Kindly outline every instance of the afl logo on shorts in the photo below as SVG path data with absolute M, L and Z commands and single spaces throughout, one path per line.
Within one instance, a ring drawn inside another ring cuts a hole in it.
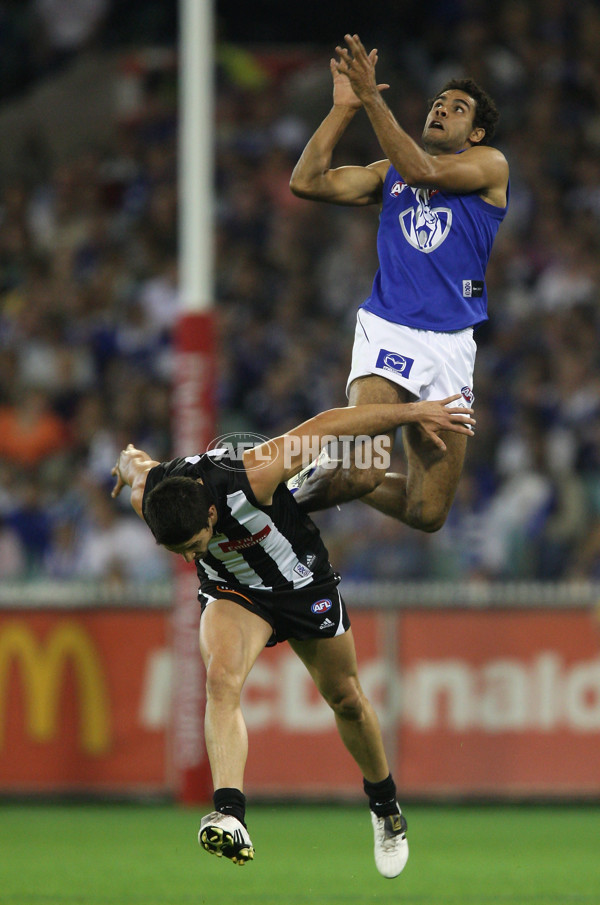
M 322 599 L 312 604 L 311 611 L 315 614 L 322 614 L 328 611 L 332 608 L 332 603 L 330 599 Z
M 471 405 L 473 404 L 474 400 L 474 394 L 472 390 L 469 386 L 465 386 L 461 389 L 461 393 L 464 399 Z

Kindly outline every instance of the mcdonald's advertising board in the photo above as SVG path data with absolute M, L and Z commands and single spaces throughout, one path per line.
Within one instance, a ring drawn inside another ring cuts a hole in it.
M 567 611 L 553 609 L 525 610 L 515 608 L 475 611 L 464 609 L 407 610 L 398 612 L 351 612 L 361 685 L 376 708 L 394 777 L 404 796 L 493 798 L 562 796 L 584 798 L 600 796 L 600 626 L 594 613 L 584 607 Z M 265 651 L 248 678 L 243 701 L 251 744 L 246 773 L 246 794 L 361 796 L 361 774 L 339 740 L 331 711 L 319 697 L 302 664 L 284 644 Z
M 167 620 L 164 612 L 133 610 L 53 611 L 19 612 L 14 610 L 0 613 L 0 792 L 86 790 L 157 792 L 167 788 L 166 722 L 168 718 L 169 664 L 167 653 Z
M 525 610 L 508 607 L 501 610 L 437 609 L 388 612 L 354 610 L 351 614 L 362 687 L 377 710 L 394 776 L 405 797 L 597 797 L 600 793 L 600 625 L 594 613 L 587 608 Z M 175 790 L 178 766 L 166 747 L 174 737 L 171 709 L 171 613 L 167 610 L 104 609 L 0 612 L 0 792 L 77 791 L 144 793 Z M 286 644 L 264 650 L 251 672 L 244 691 L 243 707 L 250 738 L 244 790 L 249 796 L 362 797 L 360 772 L 339 739 L 331 710 L 319 696 L 304 666 Z

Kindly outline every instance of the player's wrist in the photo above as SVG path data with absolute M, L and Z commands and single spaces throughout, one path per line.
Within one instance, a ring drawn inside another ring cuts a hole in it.
M 361 107 L 362 103 L 360 101 L 354 102 L 336 100 L 334 97 L 332 111 L 334 115 L 341 116 L 346 119 L 352 119 Z

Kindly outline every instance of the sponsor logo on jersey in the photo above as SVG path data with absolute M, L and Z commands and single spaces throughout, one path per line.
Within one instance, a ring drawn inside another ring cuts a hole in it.
M 414 359 L 408 357 L 392 351 L 380 349 L 376 363 L 376 368 L 393 372 L 407 378 L 409 377 L 411 369 L 414 363 Z
M 465 386 L 461 388 L 461 393 L 463 397 L 469 404 L 470 407 L 474 401 L 474 394 L 472 390 L 469 386 Z
M 305 562 L 307 566 L 307 567 L 311 568 L 316 558 L 316 554 L 310 553 L 305 556 Z
M 463 297 L 467 298 L 476 297 L 483 297 L 484 283 L 482 280 L 462 280 L 463 292 Z
M 294 568 L 293 571 L 302 578 L 309 577 L 313 574 L 306 566 L 299 562 Z
M 405 209 L 399 216 L 399 220 L 402 231 L 408 242 L 416 249 L 424 253 L 430 253 L 439 247 L 445 240 L 449 234 L 452 223 L 452 209 L 445 207 L 431 207 L 429 203 L 433 194 L 425 189 L 412 189 L 418 206 Z
M 321 599 L 321 600 L 314 602 L 311 607 L 311 611 L 316 614 L 320 614 L 324 613 L 328 611 L 332 608 L 332 601 L 329 599 Z
M 218 543 L 218 547 L 225 553 L 246 549 L 259 543 L 267 537 L 271 533 L 271 528 L 269 525 L 265 525 L 265 527 L 258 532 L 254 534 L 244 538 L 221 542 Z

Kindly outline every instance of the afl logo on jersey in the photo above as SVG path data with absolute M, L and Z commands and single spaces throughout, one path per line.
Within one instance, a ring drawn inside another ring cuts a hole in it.
M 316 614 L 320 614 L 324 613 L 328 611 L 332 608 L 332 603 L 330 599 L 322 599 L 312 604 L 311 611 Z
M 430 253 L 439 247 L 445 240 L 449 234 L 452 223 L 452 209 L 444 207 L 431 207 L 429 203 L 431 196 L 427 190 L 420 189 L 415 191 L 416 207 L 409 207 L 399 215 L 399 219 L 403 234 L 409 243 L 418 250 L 424 253 Z
M 464 399 L 468 402 L 470 407 L 474 403 L 474 394 L 472 390 L 469 386 L 465 386 L 461 389 L 461 393 Z
M 396 181 L 389 191 L 392 196 L 399 196 L 406 187 L 405 183 L 398 181 Z

